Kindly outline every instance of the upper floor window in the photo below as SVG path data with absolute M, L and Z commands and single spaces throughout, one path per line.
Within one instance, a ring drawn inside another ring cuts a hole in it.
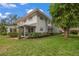
M 31 20 L 33 18 L 31 17 L 28 19 Z
M 43 20 L 43 17 L 40 17 L 41 20 Z

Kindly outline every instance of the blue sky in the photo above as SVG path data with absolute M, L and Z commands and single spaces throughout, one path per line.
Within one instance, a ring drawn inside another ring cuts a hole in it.
M 48 3 L 25 3 L 11 4 L 12 3 L 8 4 L 7 3 L 5 4 L 0 4 L 0 17 L 6 18 L 5 17 L 10 14 L 14 14 L 15 16 L 15 14 L 19 16 L 23 16 L 27 14 L 28 11 L 33 9 L 38 8 L 42 10 L 43 10 L 43 11 L 46 15 L 50 16 L 48 9 L 49 9 L 50 4 Z

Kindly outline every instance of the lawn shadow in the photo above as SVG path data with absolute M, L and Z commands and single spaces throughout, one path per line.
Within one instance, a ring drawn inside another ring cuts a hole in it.
M 78 35 L 70 35 L 69 38 L 74 38 L 78 39 L 79 37 Z

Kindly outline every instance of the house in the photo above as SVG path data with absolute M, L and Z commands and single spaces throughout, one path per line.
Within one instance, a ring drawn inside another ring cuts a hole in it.
M 9 24 L 5 27 L 7 28 L 7 33 L 12 32 L 16 32 L 18 30 L 16 28 L 18 27 L 14 24 Z
M 50 17 L 48 17 L 45 13 L 38 9 L 34 9 L 34 10 L 30 12 L 25 16 L 22 17 L 16 21 L 17 26 L 16 27 L 21 34 L 22 36 L 26 36 L 28 32 L 29 33 L 31 32 L 44 33 L 58 33 L 61 31 L 57 30 L 59 29 L 54 26 L 53 27 L 50 21 Z M 12 31 L 10 30 L 16 26 L 8 26 L 8 32 L 10 32 Z
M 25 37 L 26 33 L 33 32 L 42 33 L 46 33 L 51 31 L 52 33 L 52 27 L 48 26 L 50 19 L 50 18 L 41 11 L 38 9 L 34 9 L 34 10 L 30 12 L 25 16 L 16 21 L 16 23 L 18 27 L 18 30 L 19 28 L 21 33 L 22 31 L 22 35 L 24 35 Z M 50 27 L 50 29 L 47 28 Z

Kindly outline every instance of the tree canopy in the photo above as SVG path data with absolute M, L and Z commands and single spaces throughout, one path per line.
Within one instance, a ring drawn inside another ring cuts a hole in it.
M 50 7 L 50 14 L 51 14 L 53 18 L 53 22 L 57 25 L 61 27 L 75 27 L 79 26 L 79 4 L 75 4 L 71 3 L 72 4 L 51 4 Z
M 8 15 L 6 18 L 2 19 L 0 19 L 1 20 L 0 23 L 0 34 L 3 34 L 7 32 L 7 25 L 16 25 L 16 20 L 18 19 L 17 15 Z
M 52 22 L 56 25 L 60 27 L 65 31 L 66 30 L 67 32 L 70 28 L 75 27 L 79 27 L 79 4 L 73 4 L 75 3 L 66 4 L 68 3 L 64 4 L 66 3 L 63 3 L 59 4 L 50 4 L 50 9 L 49 7 L 50 13 L 53 18 Z

